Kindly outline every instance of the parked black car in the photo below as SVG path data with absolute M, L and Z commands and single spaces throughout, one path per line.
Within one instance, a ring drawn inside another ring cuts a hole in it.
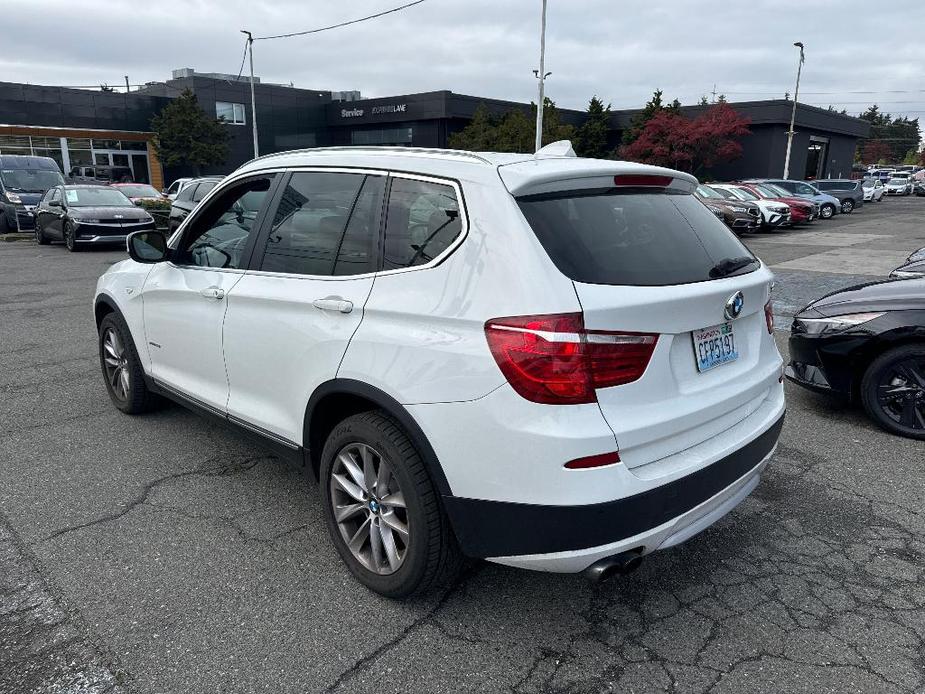
M 908 437 L 925 440 L 925 278 L 880 281 L 856 286 L 826 296 L 810 304 L 796 315 L 792 324 L 789 344 L 791 360 L 785 372 L 788 379 L 811 390 L 843 396 L 860 402 L 870 417 L 885 430 Z
M 54 240 L 63 241 L 70 252 L 76 251 L 87 245 L 123 244 L 127 235 L 131 232 L 156 228 L 154 220 L 145 210 L 135 206 L 122 192 L 108 186 L 80 185 L 64 185 L 52 188 L 44 196 L 36 209 L 35 235 L 37 243 L 44 245 Z
M 59 166 L 53 159 L 46 157 L 15 155 L 0 155 L 0 233 L 13 232 L 20 230 L 32 230 L 34 226 L 34 208 L 47 190 L 64 182 Z
M 849 214 L 854 210 L 863 206 L 864 202 L 863 184 L 863 180 L 841 179 L 825 179 L 812 181 L 812 185 L 821 191 L 838 198 L 841 202 L 842 212 Z
M 198 204 L 222 179 L 221 177 L 205 177 L 195 179 L 186 184 L 172 203 L 168 223 L 168 233 L 172 233 L 179 227 L 182 222 Z

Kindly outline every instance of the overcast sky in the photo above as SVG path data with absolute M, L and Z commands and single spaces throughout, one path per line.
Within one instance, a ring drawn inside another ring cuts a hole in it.
M 623 2 L 618 0 L 549 0 L 547 47 L 547 94 L 562 107 L 583 108 L 593 93 L 620 109 L 641 106 L 656 87 L 688 104 L 715 89 L 731 101 L 780 97 L 793 90 L 798 54 L 794 40 L 807 44 L 800 102 L 859 111 L 873 101 L 889 112 L 925 118 L 925 0 L 724 0 Z M 239 72 L 245 27 L 259 36 L 319 27 L 394 7 L 408 0 L 75 0 L 4 1 L 3 51 L 0 55 L 0 80 L 65 85 L 122 84 L 127 73 L 132 83 L 168 79 L 172 68 L 192 67 L 201 72 Z M 255 43 L 255 71 L 263 80 L 323 90 L 360 89 L 365 97 L 448 89 L 460 93 L 516 100 L 535 100 L 540 0 L 426 0 L 423 4 L 372 21 L 316 35 Z

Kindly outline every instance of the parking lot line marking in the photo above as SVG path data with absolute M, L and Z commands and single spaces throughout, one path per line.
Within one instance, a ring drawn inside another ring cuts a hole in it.
M 833 274 L 878 275 L 886 279 L 890 272 L 903 263 L 908 255 L 908 251 L 853 248 L 838 248 L 769 266 L 774 269 L 800 270 Z
M 859 234 L 834 232 L 808 232 L 770 238 L 761 237 L 760 241 L 764 243 L 838 247 L 857 245 L 880 240 L 892 238 L 892 235 L 871 234 L 857 233 Z

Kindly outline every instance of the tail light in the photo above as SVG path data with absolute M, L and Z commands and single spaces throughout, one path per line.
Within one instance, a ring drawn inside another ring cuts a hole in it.
M 773 334 L 774 326 L 774 316 L 773 311 L 772 300 L 768 298 L 768 300 L 764 307 L 764 311 L 766 320 L 767 329 L 769 334 Z
M 619 186 L 646 187 L 666 187 L 670 185 L 673 180 L 671 176 L 643 174 L 624 174 L 614 176 L 614 185 Z
M 655 347 L 659 335 L 653 334 L 585 330 L 582 313 L 495 318 L 485 323 L 485 331 L 490 350 L 504 376 L 518 394 L 533 402 L 552 404 L 579 404 L 596 402 L 596 389 L 625 384 L 639 379 L 645 371 Z

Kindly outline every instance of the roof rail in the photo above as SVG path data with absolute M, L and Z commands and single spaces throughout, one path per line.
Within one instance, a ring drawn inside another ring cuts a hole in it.
M 305 154 L 331 152 L 366 152 L 378 154 L 413 156 L 454 156 L 472 159 L 479 162 L 491 165 L 493 162 L 485 157 L 473 152 L 461 150 L 415 147 L 389 146 L 329 146 L 325 147 L 305 148 L 265 154 L 251 160 L 250 162 L 263 160 L 268 158 L 291 154 Z

